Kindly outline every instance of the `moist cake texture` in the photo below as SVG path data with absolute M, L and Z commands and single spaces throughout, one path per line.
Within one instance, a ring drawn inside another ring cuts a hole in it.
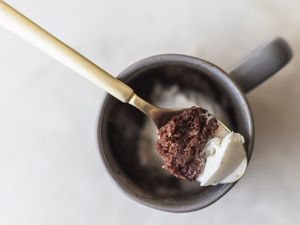
M 196 179 L 199 175 L 201 175 L 204 169 L 206 161 L 206 156 L 205 147 L 207 143 L 213 136 L 219 126 L 217 120 L 205 109 L 198 107 L 193 107 L 186 110 L 180 114 L 173 117 L 170 121 L 160 128 L 158 134 L 159 138 L 156 144 L 156 147 L 158 151 L 162 156 L 164 160 L 163 168 L 168 170 L 172 174 L 178 178 L 185 179 L 192 181 Z

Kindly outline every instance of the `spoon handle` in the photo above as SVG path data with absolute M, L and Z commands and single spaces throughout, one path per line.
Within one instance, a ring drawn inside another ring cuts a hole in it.
M 128 102 L 134 94 L 133 90 L 127 85 L 111 75 L 98 66 L 52 35 L 39 26 L 3 1 L 0 0 L 0 24 L 2 25 L 12 32 L 16 34 L 54 58 L 71 69 L 97 85 L 116 98 L 123 102 Z

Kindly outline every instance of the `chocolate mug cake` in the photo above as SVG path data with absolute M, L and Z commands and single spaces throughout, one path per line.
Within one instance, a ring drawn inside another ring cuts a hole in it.
M 178 178 L 187 179 L 191 181 L 195 180 L 203 172 L 206 161 L 206 156 L 205 147 L 207 143 L 213 136 L 219 126 L 217 120 L 205 109 L 198 107 L 193 107 L 186 110 L 180 114 L 172 118 L 169 122 L 159 129 L 159 138 L 156 144 L 156 147 L 158 151 L 162 156 L 164 160 L 164 164 L 162 167 Z

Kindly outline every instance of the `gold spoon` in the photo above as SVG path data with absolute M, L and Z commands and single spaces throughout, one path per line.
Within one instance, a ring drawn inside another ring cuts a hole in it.
M 184 111 L 184 109 L 168 109 L 160 108 L 149 103 L 134 93 L 133 89 L 101 68 L 67 45 L 52 35 L 29 19 L 3 1 L 0 0 L 0 23 L 9 30 L 29 42 L 71 69 L 97 85 L 122 102 L 131 104 L 149 117 L 155 124 L 158 129 L 171 119 L 174 116 Z M 219 121 L 219 124 L 229 131 L 230 131 L 224 124 Z
M 149 103 L 135 94 L 132 88 L 111 75 L 64 43 L 46 31 L 17 11 L 3 1 L 0 0 L 0 23 L 9 30 L 26 40 L 30 43 L 39 48 L 63 64 L 64 64 L 87 79 L 91 81 L 122 102 L 131 104 L 145 114 L 153 121 L 158 129 L 170 120 L 174 116 L 184 111 L 184 109 L 168 109 L 160 108 Z M 247 164 L 246 154 L 243 146 L 238 146 L 241 147 L 227 152 L 222 155 L 222 151 L 218 151 L 219 159 L 223 159 L 221 165 L 219 160 L 211 160 L 212 164 L 216 170 L 210 173 L 210 179 L 203 185 L 208 185 L 213 184 L 217 181 L 228 183 L 234 182 L 242 176 L 246 170 Z M 223 137 L 231 132 L 220 120 L 218 123 L 222 131 Z M 218 157 L 214 153 L 215 158 Z

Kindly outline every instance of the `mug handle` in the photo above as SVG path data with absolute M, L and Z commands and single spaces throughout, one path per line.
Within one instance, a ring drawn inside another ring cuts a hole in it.
M 277 72 L 287 64 L 291 60 L 293 56 L 292 51 L 288 43 L 284 39 L 277 37 L 268 43 L 260 47 L 247 57 L 236 67 L 229 73 L 230 76 L 245 93 L 250 91 L 262 83 Z

